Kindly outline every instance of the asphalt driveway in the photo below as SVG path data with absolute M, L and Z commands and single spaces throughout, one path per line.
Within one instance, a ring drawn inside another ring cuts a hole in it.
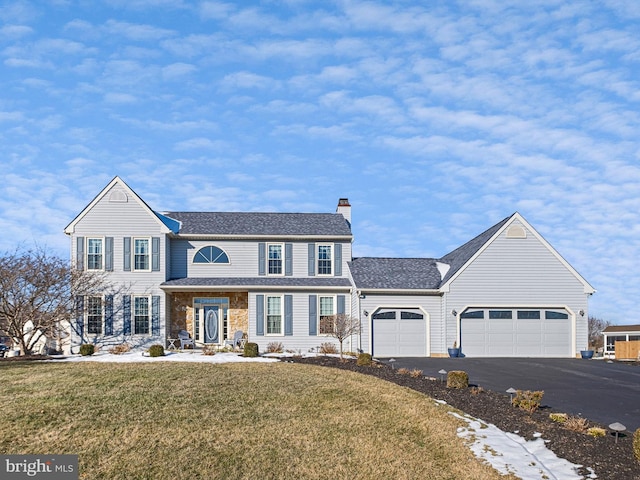
M 543 404 L 561 412 L 581 416 L 606 425 L 620 421 L 630 432 L 640 427 L 640 366 L 603 360 L 514 358 L 398 358 L 393 364 L 395 368 L 421 369 L 426 376 L 439 377 L 438 370 L 463 370 L 468 373 L 470 383 L 497 392 L 505 392 L 510 387 L 523 390 L 544 390 Z M 387 364 L 390 359 L 380 359 Z

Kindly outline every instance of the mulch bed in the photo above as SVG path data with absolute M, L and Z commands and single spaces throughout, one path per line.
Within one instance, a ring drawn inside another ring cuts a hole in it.
M 369 367 L 357 366 L 355 360 L 351 359 L 341 362 L 339 358 L 326 356 L 317 357 L 304 357 L 284 358 L 283 361 L 311 364 L 348 370 L 374 376 L 423 393 L 435 399 L 444 401 L 451 406 L 483 421 L 495 425 L 503 431 L 516 433 L 527 440 L 533 440 L 536 432 L 541 434 L 547 445 L 557 456 L 584 467 L 578 471 L 586 477 L 590 473 L 585 467 L 591 467 L 599 479 L 640 479 L 640 463 L 635 458 L 633 452 L 633 431 L 620 436 L 617 443 L 614 434 L 605 426 L 589 421 L 589 427 L 597 426 L 607 429 L 607 436 L 595 438 L 586 434 L 569 430 L 548 418 L 552 410 L 548 408 L 542 408 L 530 415 L 519 408 L 511 406 L 509 396 L 491 391 L 471 388 L 459 390 L 446 387 L 446 381 L 422 376 L 415 378 L 407 374 L 402 374 L 388 365 L 377 363 Z

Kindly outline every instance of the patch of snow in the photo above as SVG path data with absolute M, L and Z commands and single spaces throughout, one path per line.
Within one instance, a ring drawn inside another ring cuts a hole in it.
M 454 412 L 448 412 L 452 415 L 468 423 L 468 427 L 462 427 L 458 429 L 458 436 L 467 440 L 470 448 L 475 456 L 485 461 L 502 474 L 512 474 L 523 480 L 584 480 L 577 470 L 582 467 L 560 458 L 547 448 L 543 439 L 539 437 L 532 441 L 527 441 L 519 435 L 502 431 L 492 424 L 487 424 L 475 418 L 460 415 Z M 588 478 L 597 478 L 591 469 L 592 475 Z

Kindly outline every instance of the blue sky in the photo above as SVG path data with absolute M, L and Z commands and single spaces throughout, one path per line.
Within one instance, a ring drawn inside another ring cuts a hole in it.
M 377 1 L 333 1 L 191 2 L 172 0 L 49 1 L 45 2 L 16 1 L 0 3 L 0 219 L 2 251 L 39 243 L 66 257 L 69 245 L 63 229 L 115 175 L 119 175 L 156 210 L 334 212 L 339 197 L 348 197 L 352 205 L 355 256 L 439 257 L 518 210 L 596 289 L 589 313 L 620 324 L 639 323 L 640 287 L 640 108 L 640 3 L 633 0 L 572 1 L 560 0 Z

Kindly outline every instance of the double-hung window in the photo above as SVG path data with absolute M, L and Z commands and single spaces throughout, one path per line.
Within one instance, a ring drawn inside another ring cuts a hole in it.
M 96 297 L 92 296 L 87 298 L 87 333 L 100 335 L 103 331 L 103 302 L 101 297 Z
M 282 296 L 266 296 L 266 335 L 283 335 L 283 319 Z
M 267 269 L 269 275 L 283 275 L 283 244 L 267 244 L 268 258 L 268 271 Z
M 150 240 L 147 238 L 134 238 L 134 271 L 150 271 Z
M 134 334 L 150 334 L 150 304 L 149 297 L 134 297 Z
M 335 297 L 331 296 L 319 296 L 319 322 L 318 333 L 321 335 L 329 335 L 334 333 Z
M 321 244 L 317 246 L 317 275 L 332 275 L 333 271 L 333 245 L 329 244 Z
M 87 270 L 102 270 L 103 268 L 104 251 L 103 248 L 104 247 L 102 238 L 87 238 Z

